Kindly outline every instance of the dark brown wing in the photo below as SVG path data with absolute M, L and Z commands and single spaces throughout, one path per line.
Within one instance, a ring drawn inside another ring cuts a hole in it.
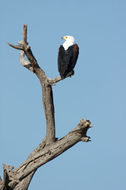
M 69 66 L 71 71 L 73 70 L 76 64 L 78 58 L 79 52 L 79 48 L 77 44 L 73 44 L 75 45 L 71 46 L 72 50 L 71 49 L 72 53 L 72 57 L 71 55 Z

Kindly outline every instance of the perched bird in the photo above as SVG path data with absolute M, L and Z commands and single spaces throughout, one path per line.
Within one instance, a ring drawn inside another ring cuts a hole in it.
M 74 38 L 73 36 L 65 36 L 61 38 L 65 40 L 65 42 L 59 47 L 58 58 L 58 70 L 62 79 L 63 79 L 69 75 L 74 73 L 74 67 L 75 67 L 79 52 L 79 48 L 77 44 L 74 44 L 75 39 Z

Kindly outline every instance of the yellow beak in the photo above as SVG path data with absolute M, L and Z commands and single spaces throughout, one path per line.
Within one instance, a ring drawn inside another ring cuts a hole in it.
M 65 36 L 61 37 L 62 39 L 66 40 L 67 38 L 68 37 Z

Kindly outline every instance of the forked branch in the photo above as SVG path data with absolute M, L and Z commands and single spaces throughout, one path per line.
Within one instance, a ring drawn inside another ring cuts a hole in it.
M 20 45 L 14 45 L 9 43 L 10 46 L 16 49 L 21 50 L 20 53 L 20 60 L 22 65 L 31 71 L 33 71 L 36 75 L 40 81 L 40 82 L 42 89 L 42 96 L 46 120 L 46 143 L 49 144 L 55 141 L 55 122 L 54 111 L 53 94 L 51 85 L 47 82 L 48 80 L 48 79 L 45 73 L 39 66 L 36 59 L 35 58 L 27 41 L 27 25 L 24 25 L 23 34 L 23 40 L 17 43 Z M 29 61 L 26 61 L 24 57 L 25 54 Z
M 42 88 L 42 96 L 45 114 L 46 120 L 46 136 L 40 144 L 29 156 L 26 161 L 23 162 L 18 168 L 14 169 L 13 170 L 13 166 L 8 166 L 4 164 L 3 167 L 4 174 L 3 175 L 3 181 L 0 177 L 0 190 L 27 190 L 30 182 L 34 174 L 38 168 L 51 160 L 55 158 L 80 141 L 86 142 L 90 141 L 90 137 L 87 136 L 87 130 L 92 127 L 91 122 L 88 120 L 81 119 L 79 123 L 74 129 L 61 139 L 57 139 L 55 136 L 55 122 L 54 109 L 53 96 L 52 85 L 61 80 L 62 80 L 61 77 L 57 77 L 54 79 L 50 79 L 46 76 L 45 72 L 41 69 L 36 60 L 27 41 L 27 25 L 24 25 L 23 33 L 23 37 L 22 41 L 18 42 L 18 45 L 8 44 L 12 47 L 16 49 L 20 50 L 20 61 L 22 65 L 34 73 L 35 73 L 39 80 Z M 74 74 L 70 73 L 68 77 Z M 28 60 L 25 59 L 25 55 L 26 56 Z

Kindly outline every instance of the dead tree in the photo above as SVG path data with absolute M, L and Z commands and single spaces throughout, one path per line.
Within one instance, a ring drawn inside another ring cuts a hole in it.
M 9 45 L 14 48 L 20 50 L 20 61 L 22 65 L 34 73 L 35 73 L 39 80 L 42 88 L 42 98 L 44 109 L 46 121 L 46 135 L 42 142 L 39 145 L 29 156 L 26 161 L 23 162 L 18 168 L 14 169 L 14 167 L 3 164 L 3 179 L 0 178 L 0 190 L 27 190 L 34 174 L 38 168 L 51 160 L 55 158 L 74 145 L 80 141 L 86 142 L 90 141 L 90 137 L 86 136 L 87 130 L 92 127 L 91 122 L 88 120 L 81 119 L 78 125 L 70 132 L 65 136 L 60 139 L 56 138 L 55 135 L 55 126 L 54 107 L 53 96 L 52 85 L 62 80 L 61 77 L 53 78 L 55 79 L 50 79 L 46 76 L 45 72 L 41 69 L 36 60 L 27 41 L 27 25 L 24 25 L 23 32 L 23 40 L 19 42 L 18 41 L 18 45 L 14 45 L 10 44 Z M 28 60 L 25 60 L 24 56 L 26 56 Z

